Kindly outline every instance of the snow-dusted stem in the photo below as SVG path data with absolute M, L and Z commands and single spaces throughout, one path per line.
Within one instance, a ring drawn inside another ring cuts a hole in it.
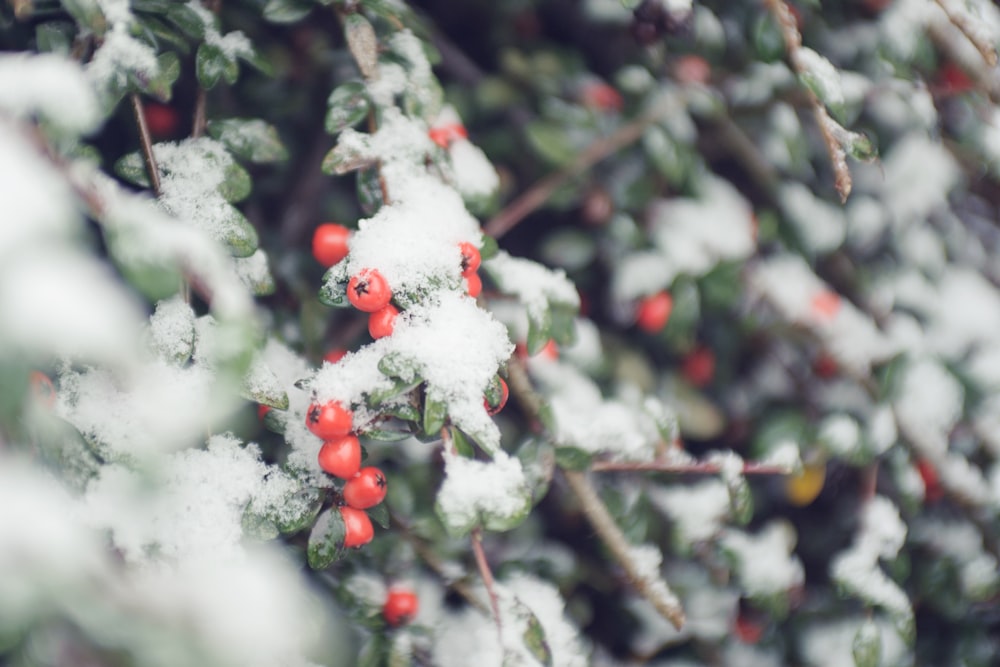
M 579 471 L 563 470 L 565 477 L 572 491 L 579 501 L 584 514 L 606 546 L 622 567 L 635 590 L 641 595 L 666 619 L 679 629 L 685 624 L 685 615 L 682 608 L 671 595 L 663 595 L 657 584 L 667 585 L 665 581 L 654 582 L 647 577 L 633 558 L 628 541 L 609 512 L 585 474 Z
M 709 462 L 698 462 L 688 463 L 664 461 L 653 461 L 649 462 L 594 462 L 589 469 L 594 472 L 655 472 L 685 474 L 718 474 L 722 469 L 721 464 Z M 745 462 L 741 474 L 789 474 L 789 469 L 785 466 Z
M 480 528 L 475 528 L 471 534 L 471 542 L 477 565 L 489 597 L 491 606 L 497 627 L 498 634 L 502 634 L 502 624 L 498 598 L 495 589 L 495 582 L 482 546 L 482 537 Z
M 160 196 L 160 184 L 159 173 L 152 146 L 152 140 L 140 97 L 137 93 L 131 93 L 130 99 L 139 132 L 142 154 L 152 189 L 155 195 Z
M 205 89 L 199 86 L 196 98 L 193 120 L 192 133 L 192 137 L 197 138 L 203 135 L 207 126 L 206 111 L 207 93 Z
M 983 39 L 982 35 L 971 22 L 969 15 L 961 11 L 957 11 L 950 0 L 935 0 L 950 21 L 977 49 L 987 66 L 994 67 L 998 65 L 998 57 L 996 48 Z
M 835 174 L 835 186 L 842 202 L 846 201 L 852 188 L 852 178 L 847 167 L 843 149 L 831 130 L 834 123 L 822 103 L 813 91 L 806 86 L 805 90 L 817 125 L 823 138 Z M 807 70 L 801 55 L 801 37 L 795 19 L 784 0 L 765 0 L 765 3 L 779 25 L 791 65 L 798 76 L 802 76 Z
M 597 140 L 587 147 L 566 167 L 544 178 L 517 198 L 487 222 L 484 228 L 485 233 L 498 239 L 508 232 L 526 217 L 544 204 L 565 182 L 587 170 L 597 163 L 640 139 L 647 127 L 663 115 L 665 108 L 658 108 L 645 115 L 639 117 L 608 136 Z

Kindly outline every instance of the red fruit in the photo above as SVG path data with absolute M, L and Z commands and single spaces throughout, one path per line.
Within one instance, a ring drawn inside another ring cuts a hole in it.
M 495 406 L 491 406 L 488 401 L 484 399 L 484 404 L 489 415 L 495 415 L 503 409 L 509 398 L 509 389 L 507 384 L 502 378 L 498 378 L 501 386 L 501 398 Z
M 318 461 L 322 470 L 329 474 L 342 479 L 351 479 L 359 472 L 362 458 L 360 444 L 358 438 L 352 435 L 346 435 L 323 443 L 318 455 Z
M 735 634 L 743 643 L 750 644 L 757 644 L 763 635 L 764 629 L 763 625 L 748 618 L 742 613 L 737 616 L 734 626 Z
M 830 322 L 835 318 L 842 304 L 840 295 L 835 292 L 828 290 L 822 290 L 812 297 L 811 304 L 811 311 L 814 317 L 821 322 Z
M 464 139 L 468 136 L 466 128 L 461 123 L 450 123 L 429 129 L 428 135 L 433 142 L 442 148 L 447 148 L 453 142 L 459 139 Z
M 366 269 L 362 270 L 350 279 L 347 289 L 348 300 L 359 310 L 370 313 L 377 311 L 383 308 L 391 301 L 392 294 L 387 281 L 377 269 Z
M 333 223 L 320 224 L 315 230 L 312 241 L 312 252 L 316 260 L 323 266 L 328 268 L 340 262 L 349 253 L 349 241 L 351 233 L 349 229 L 341 225 Z
M 29 376 L 29 381 L 33 398 L 39 403 L 50 409 L 55 404 L 57 397 L 56 390 L 50 378 L 46 375 L 38 371 L 32 371 Z
M 675 77 L 679 82 L 689 84 L 693 83 L 706 84 L 709 80 L 711 72 L 711 68 L 708 62 L 702 57 L 695 55 L 686 55 L 681 57 L 676 61 L 674 69 Z
M 272 408 L 266 405 L 260 404 L 258 407 L 257 412 L 259 420 L 263 421 L 265 417 Z
M 607 84 L 602 82 L 595 82 L 586 84 L 581 92 L 582 103 L 589 108 L 605 111 L 620 111 L 623 107 L 623 100 L 621 95 L 613 88 Z
M 466 242 L 462 242 L 459 246 L 461 253 L 461 267 L 463 276 L 467 276 L 477 271 L 481 264 L 481 253 L 472 243 Z
M 369 315 L 368 327 L 369 333 L 373 339 L 377 339 L 391 335 L 394 329 L 396 319 L 400 312 L 397 308 L 390 304 L 380 310 Z
M 359 547 L 368 543 L 373 539 L 374 533 L 373 526 L 369 517 L 363 510 L 356 509 L 349 507 L 340 507 L 339 509 L 345 524 L 344 548 L 350 548 Z
M 469 296 L 476 299 L 480 294 L 482 290 L 482 279 L 475 273 L 469 273 L 464 276 Z
M 699 346 L 689 353 L 682 362 L 682 374 L 694 385 L 698 387 L 703 387 L 709 384 L 712 380 L 714 376 L 715 364 L 715 358 L 713 352 L 708 348 L 703 346 Z
M 940 92 L 946 95 L 952 95 L 964 93 L 975 88 L 975 85 L 966 72 L 952 62 L 946 62 L 937 72 L 936 77 Z
M 175 134 L 178 128 L 179 122 L 179 118 L 176 110 L 169 106 L 155 103 L 148 103 L 144 105 L 144 114 L 147 126 L 151 135 L 155 138 L 162 138 L 169 137 Z
M 648 333 L 657 333 L 663 329 L 668 321 L 671 313 L 673 304 L 671 295 L 665 291 L 660 292 L 643 298 L 639 303 L 637 310 L 637 324 L 640 329 Z
M 813 362 L 813 371 L 819 378 L 828 379 L 834 377 L 839 371 L 838 365 L 835 359 L 830 355 L 824 352 L 819 355 Z
M 386 479 L 382 471 L 375 467 L 367 467 L 362 469 L 344 485 L 342 494 L 345 502 L 348 506 L 358 509 L 366 509 L 376 506 L 384 500 L 387 490 Z
M 932 502 L 939 500 L 943 497 L 944 493 L 940 483 L 937 471 L 931 463 L 925 459 L 917 459 L 916 466 L 918 471 L 924 483 L 925 489 L 924 497 L 927 501 Z
M 387 623 L 391 626 L 397 626 L 409 623 L 417 614 L 419 607 L 419 601 L 417 595 L 409 589 L 393 587 L 389 591 L 383 607 L 383 615 Z
M 343 358 L 347 354 L 347 350 L 340 348 L 334 348 L 329 351 L 324 355 L 323 360 L 327 362 L 332 364 L 337 362 Z
M 314 403 L 309 406 L 306 417 L 306 425 L 313 434 L 324 440 L 330 440 L 350 433 L 352 429 L 353 416 L 351 412 L 336 401 L 330 401 L 322 404 Z

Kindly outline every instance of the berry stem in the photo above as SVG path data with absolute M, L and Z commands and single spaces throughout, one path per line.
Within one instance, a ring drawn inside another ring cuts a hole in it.
M 589 469 L 593 472 L 655 472 L 685 474 L 718 474 L 721 470 L 721 465 L 710 462 L 674 462 L 670 461 L 626 462 L 600 461 L 593 463 Z M 744 462 L 742 474 L 776 475 L 789 474 L 790 470 L 785 466 L 751 462 Z
M 495 620 L 497 627 L 498 635 L 502 645 L 502 624 L 499 607 L 499 601 L 495 589 L 495 582 L 482 546 L 482 539 L 481 528 L 477 527 L 471 532 L 471 542 L 477 565 L 490 599 L 490 604 Z
M 138 93 L 130 93 L 130 100 L 139 131 L 140 143 L 144 161 L 152 189 L 155 195 L 159 197 L 161 188 L 158 168 L 152 147 L 152 139 L 140 97 Z

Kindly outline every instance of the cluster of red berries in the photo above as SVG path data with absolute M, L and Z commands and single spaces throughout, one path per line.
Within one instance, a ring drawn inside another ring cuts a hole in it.
M 347 481 L 342 490 L 343 505 L 339 509 L 345 525 L 344 547 L 359 547 L 371 541 L 374 535 L 372 523 L 365 510 L 374 507 L 384 500 L 387 488 L 385 476 L 378 468 L 370 467 L 361 468 L 361 448 L 359 440 L 353 432 L 353 413 L 335 400 L 324 403 L 314 403 L 309 406 L 306 417 L 306 425 L 312 433 L 324 441 L 318 456 L 319 465 L 326 473 Z
M 477 272 L 481 264 L 481 255 L 479 250 L 472 244 L 468 242 L 463 242 L 458 245 L 461 253 L 461 263 L 462 275 L 465 280 L 468 294 L 473 298 L 477 298 L 481 292 L 482 288 L 482 282 Z

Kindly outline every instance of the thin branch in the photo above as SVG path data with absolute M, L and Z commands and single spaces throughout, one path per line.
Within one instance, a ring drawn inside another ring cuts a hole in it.
M 986 92 L 993 104 L 1000 104 L 1000 80 L 995 69 L 986 68 L 981 60 L 975 58 L 965 49 L 953 38 L 958 36 L 948 23 L 942 21 L 929 24 L 927 30 L 936 47 L 944 53 L 948 59 L 956 63 L 975 83 L 978 88 Z
M 589 169 L 597 163 L 638 140 L 649 125 L 657 121 L 667 109 L 667 105 L 661 105 L 623 126 L 610 135 L 599 139 L 592 143 L 577 156 L 570 165 L 545 177 L 515 199 L 489 221 L 484 228 L 485 233 L 499 239 L 546 202 L 565 182 Z
M 139 131 L 142 154 L 153 192 L 156 196 L 160 196 L 160 181 L 158 168 L 152 146 L 152 140 L 142 103 L 138 93 L 131 93 L 130 100 Z
M 492 609 L 501 643 L 502 643 L 502 623 L 499 606 L 499 601 L 496 592 L 494 579 L 482 546 L 482 540 L 481 529 L 477 527 L 472 531 L 471 540 L 473 550 L 478 569 L 482 578 L 490 600 L 490 605 Z
M 976 26 L 971 20 L 969 15 L 961 11 L 957 11 L 950 0 L 936 0 L 937 4 L 943 11 L 950 21 L 969 41 L 979 52 L 987 66 L 996 67 L 998 63 L 998 57 L 996 48 L 984 39 L 982 33 L 976 30 Z
M 193 118 L 192 133 L 192 138 L 197 138 L 204 135 L 207 125 L 206 113 L 207 93 L 203 87 L 199 86 L 197 91 Z
M 642 571 L 631 552 L 629 543 L 586 476 L 581 472 L 563 469 L 564 474 L 585 515 L 601 539 L 624 570 L 635 591 L 647 600 L 666 619 L 679 629 L 685 623 L 685 615 L 682 607 L 664 579 L 658 576 L 652 577 Z M 513 357 L 508 363 L 508 385 L 511 392 L 536 424 L 540 424 L 540 410 L 543 399 L 534 391 L 523 362 Z
M 819 128 L 833 168 L 835 177 L 835 186 L 842 202 L 845 202 L 852 188 L 852 179 L 847 166 L 843 149 L 831 130 L 831 126 L 834 122 L 830 117 L 825 108 L 814 92 L 806 87 L 806 92 L 816 123 Z M 795 19 L 784 0 L 765 0 L 765 4 L 778 23 L 790 62 L 797 75 L 801 76 L 808 71 L 803 62 L 800 53 L 802 46 L 801 38 Z
M 679 629 L 685 624 L 685 614 L 680 604 L 661 577 L 652 578 L 640 569 L 631 552 L 629 543 L 585 474 L 579 471 L 563 470 L 564 475 L 572 491 L 579 501 L 584 514 L 608 549 L 624 570 L 633 588 L 643 597 L 666 619 Z
M 439 558 L 428 546 L 424 541 L 414 534 L 408 524 L 392 514 L 390 520 L 397 533 L 411 546 L 423 563 L 438 575 L 448 588 L 456 592 L 472 605 L 484 613 L 488 613 L 489 609 L 467 584 L 450 576 L 446 567 Z
M 589 469 L 594 472 L 655 472 L 681 474 L 716 474 L 722 471 L 722 467 L 719 463 L 705 462 L 687 462 L 654 461 L 650 462 L 594 462 Z M 742 474 L 773 475 L 788 475 L 791 471 L 785 466 L 753 462 L 744 462 Z

